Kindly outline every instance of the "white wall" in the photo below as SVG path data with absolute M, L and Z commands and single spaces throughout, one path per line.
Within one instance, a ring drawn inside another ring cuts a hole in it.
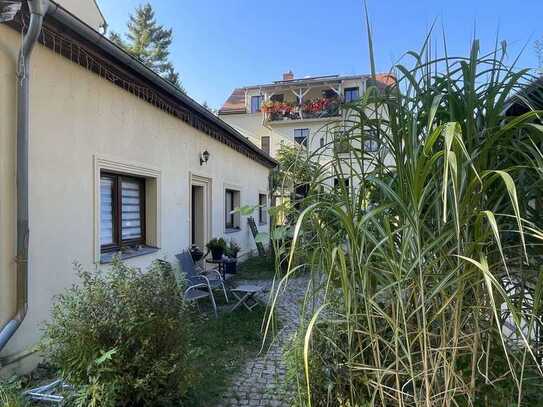
M 105 21 L 95 1 L 96 0 L 53 0 L 57 3 L 76 16 L 97 31 L 100 31 L 100 29 L 105 23 Z
M 155 258 L 173 259 L 173 255 L 188 247 L 190 242 L 189 213 L 190 192 L 189 177 L 190 172 L 212 179 L 212 235 L 224 235 L 224 186 L 228 184 L 238 185 L 241 190 L 241 204 L 258 205 L 258 193 L 267 192 L 269 169 L 261 165 L 92 73 L 38 45 L 33 55 L 31 67 L 30 146 L 30 276 L 28 316 L 1 356 L 7 356 L 21 351 L 38 341 L 40 323 L 48 317 L 52 297 L 76 281 L 71 263 L 76 259 L 87 269 L 99 268 L 94 259 L 95 231 L 95 181 L 94 162 L 96 156 L 106 156 L 122 162 L 128 162 L 159 170 L 161 179 L 159 231 L 161 246 L 157 253 L 128 260 L 132 264 L 144 267 Z M 0 325 L 4 324 L 14 311 L 15 291 L 15 147 L 15 64 L 20 38 L 16 32 L 0 25 Z M 245 218 L 240 231 L 226 236 L 236 240 L 246 252 L 255 247 Z M 212 154 L 206 166 L 200 166 L 199 155 L 206 149 Z

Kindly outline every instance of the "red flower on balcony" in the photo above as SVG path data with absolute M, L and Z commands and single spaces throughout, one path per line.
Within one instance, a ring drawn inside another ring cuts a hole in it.
M 291 103 L 281 102 L 267 101 L 263 103 L 261 107 L 261 111 L 267 113 L 278 113 L 287 114 L 291 113 L 294 109 L 294 107 Z
M 307 101 L 306 101 L 303 108 L 303 112 L 310 113 L 317 113 L 322 112 L 326 110 L 331 107 L 331 105 L 335 102 L 333 99 L 327 98 L 317 98 L 319 99 L 315 99 Z

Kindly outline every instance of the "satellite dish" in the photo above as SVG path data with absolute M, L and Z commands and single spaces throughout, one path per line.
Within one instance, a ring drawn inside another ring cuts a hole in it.
M 16 15 L 21 8 L 22 2 L 18 1 L 4 0 L 0 0 L 0 22 L 5 22 L 13 20 Z

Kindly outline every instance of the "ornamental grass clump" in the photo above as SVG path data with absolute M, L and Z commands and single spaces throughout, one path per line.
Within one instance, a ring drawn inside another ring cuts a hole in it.
M 6 379 L 0 378 L 0 406 L 5 407 L 28 407 L 29 403 L 22 394 L 23 390 L 22 383 L 15 377 Z
M 300 336 L 288 359 L 300 388 L 298 404 L 309 406 L 363 406 L 400 407 L 461 406 L 502 407 L 543 405 L 543 377 L 541 366 L 543 275 L 540 269 L 543 238 L 541 216 L 543 191 L 542 162 L 543 129 L 540 111 L 534 111 L 522 89 L 529 79 L 528 70 L 513 69 L 505 64 L 505 43 L 486 55 L 475 40 L 467 57 L 452 57 L 446 53 L 431 59 L 427 41 L 421 51 L 407 53 L 408 63 L 395 66 L 396 83 L 389 87 L 374 81 L 340 121 L 328 125 L 328 141 L 319 149 L 299 157 L 320 164 L 308 184 L 306 197 L 297 205 L 293 239 L 289 253 L 290 269 L 281 284 L 288 284 L 289 275 L 295 271 L 292 260 L 302 249 L 306 251 L 307 266 L 324 281 L 317 293 L 323 302 L 300 327 Z M 527 105 L 528 113 L 512 117 L 507 114 L 512 96 Z M 342 142 L 349 139 L 348 148 L 336 149 L 334 137 L 340 133 Z
M 171 266 L 165 262 L 157 261 L 145 272 L 115 260 L 110 271 L 86 272 L 79 266 L 75 267 L 81 282 L 58 297 L 52 309 L 52 321 L 46 324 L 41 349 L 44 355 L 59 371 L 62 378 L 74 388 L 74 394 L 70 396 L 71 403 L 80 406 L 118 406 L 179 405 L 191 382 L 192 374 L 190 366 L 191 350 L 189 346 L 191 331 L 190 316 Z

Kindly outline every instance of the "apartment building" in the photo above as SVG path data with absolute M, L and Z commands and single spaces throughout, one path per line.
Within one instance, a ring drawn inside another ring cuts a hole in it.
M 275 157 L 282 143 L 302 145 L 313 151 L 325 144 L 329 135 L 331 122 L 345 113 L 343 106 L 358 99 L 372 81 L 371 75 L 332 75 L 313 77 L 295 78 L 292 71 L 285 72 L 282 79 L 271 83 L 244 87 L 235 89 L 219 111 L 220 117 L 271 156 Z M 379 74 L 376 78 L 377 86 L 387 86 L 393 84 L 395 80 L 393 76 L 388 74 Z

